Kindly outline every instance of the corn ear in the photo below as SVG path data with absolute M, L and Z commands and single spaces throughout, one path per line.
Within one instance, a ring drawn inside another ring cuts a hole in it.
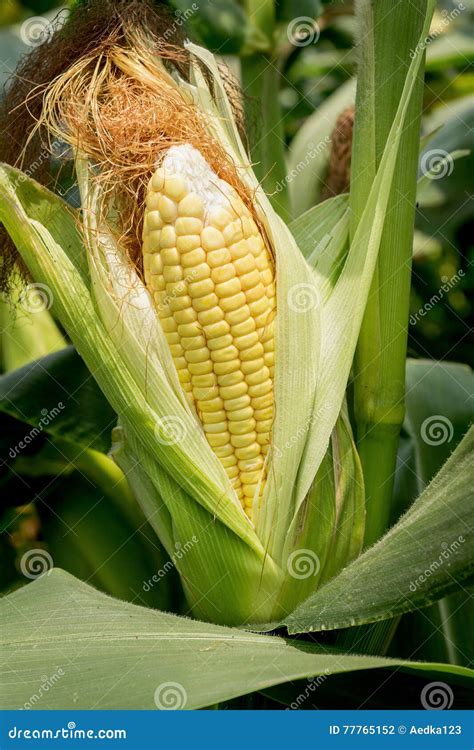
M 275 292 L 273 261 L 264 239 L 246 207 L 231 186 L 212 172 L 197 149 L 187 145 L 171 147 L 150 181 L 143 230 L 143 254 L 145 281 L 152 297 L 175 364 L 181 386 L 202 424 L 206 438 L 225 470 L 237 495 L 249 517 L 265 486 L 266 472 L 265 459 L 268 454 L 274 411 L 273 395 Z

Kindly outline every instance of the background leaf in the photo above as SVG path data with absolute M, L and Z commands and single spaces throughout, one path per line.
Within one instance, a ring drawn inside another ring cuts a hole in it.
M 456 363 L 440 362 L 425 360 L 412 360 L 407 363 L 406 400 L 407 417 L 406 422 L 407 429 L 414 442 L 417 462 L 417 474 L 420 480 L 420 490 L 428 483 L 444 463 L 467 430 L 474 418 L 474 376 L 469 366 Z
M 29 701 L 46 675 L 62 672 L 59 679 L 35 707 L 64 709 L 74 705 L 74 709 L 150 709 L 156 706 L 167 687 L 174 691 L 175 707 L 194 709 L 283 683 L 315 676 L 380 668 L 412 670 L 467 686 L 472 685 L 472 672 L 463 668 L 439 664 L 412 663 L 383 658 L 340 654 L 329 648 L 272 636 L 264 636 L 198 622 L 116 601 L 98 592 L 62 571 L 52 570 L 35 582 L 1 601 L 3 653 L 6 667 L 2 680 L 2 708 L 19 708 Z
M 320 195 L 323 188 L 329 160 L 331 143 L 331 135 L 337 119 L 341 112 L 348 106 L 354 102 L 355 97 L 356 83 L 355 79 L 350 79 L 342 85 L 312 114 L 308 117 L 292 141 L 288 154 L 288 175 L 295 174 L 289 185 L 293 216 L 298 217 L 320 200 Z
M 41 419 L 48 419 L 48 415 L 54 414 L 43 430 L 54 437 L 63 437 L 76 444 L 106 453 L 110 447 L 110 433 L 116 422 L 116 415 L 108 403 L 82 360 L 74 348 L 70 346 L 0 377 L 0 411 L 30 425 L 38 426 Z

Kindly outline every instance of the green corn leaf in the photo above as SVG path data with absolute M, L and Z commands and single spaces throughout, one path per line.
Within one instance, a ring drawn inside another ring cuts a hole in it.
M 142 605 L 163 609 L 170 609 L 172 589 L 179 590 L 179 586 L 163 548 L 154 539 L 152 547 L 147 537 L 147 525 L 142 515 L 135 513 L 135 508 L 124 509 L 113 499 L 113 486 L 109 488 L 109 497 L 105 496 L 101 489 L 76 471 L 48 496 L 48 504 L 52 511 L 42 508 L 42 537 L 56 567 L 60 567 L 112 596 Z M 157 571 L 166 571 L 167 575 L 158 576 L 155 584 L 145 585 Z
M 315 272 L 319 298 L 323 303 L 327 302 L 346 261 L 349 244 L 349 216 L 348 195 L 341 195 L 327 200 L 310 209 L 301 216 L 293 221 L 289 226 L 302 253 Z
M 292 633 L 341 628 L 387 619 L 414 609 L 427 606 L 472 579 L 474 572 L 474 552 L 470 536 L 474 515 L 472 504 L 472 463 L 474 455 L 474 427 L 472 427 L 439 473 L 399 522 L 376 544 L 368 550 L 331 581 L 301 604 L 285 622 Z
M 357 674 L 359 670 L 386 670 L 401 670 L 424 677 L 425 682 L 436 679 L 449 683 L 455 696 L 472 687 L 473 670 L 446 664 L 427 663 L 381 657 L 348 655 L 323 646 L 256 634 L 199 622 L 139 607 L 107 597 L 62 571 L 54 569 L 36 581 L 3 599 L 0 605 L 3 626 L 1 631 L 2 651 L 9 669 L 2 676 L 2 708 L 18 709 L 32 701 L 37 709 L 68 709 L 73 695 L 75 709 L 154 709 L 167 707 L 197 709 L 255 691 L 320 675 Z M 39 698 L 32 699 L 46 676 L 58 673 L 54 686 Z M 301 682 L 303 692 L 308 682 Z
M 457 363 L 431 361 L 427 360 L 407 360 L 406 399 L 407 412 L 406 427 L 412 438 L 415 450 L 420 492 L 443 465 L 474 420 L 474 374 L 468 366 Z
M 405 421 L 407 432 L 411 437 L 414 450 L 419 491 L 423 489 L 445 462 L 473 421 L 474 376 L 470 368 L 459 363 L 439 362 L 424 360 L 407 360 L 406 399 L 407 412 Z M 444 637 L 444 644 L 440 644 L 439 649 L 445 648 L 451 663 L 468 664 L 472 658 L 473 645 L 468 622 L 473 613 L 473 601 L 470 593 L 464 586 L 459 592 L 439 601 L 431 609 L 430 615 L 439 621 L 435 636 L 437 640 Z M 415 633 L 418 633 L 417 625 L 423 630 L 420 620 L 425 618 L 425 613 L 414 612 L 411 617 L 415 624 Z
M 110 449 L 110 433 L 116 422 L 116 415 L 102 394 L 84 363 L 73 347 L 70 346 L 0 377 L 0 411 L 40 429 L 47 434 L 57 438 L 66 437 L 73 443 L 86 449 L 90 448 L 104 452 Z
M 0 370 L 6 372 L 20 367 L 66 346 L 66 342 L 49 312 L 50 300 L 46 291 L 33 284 L 22 284 L 19 278 L 14 277 L 8 300 L 0 294 Z

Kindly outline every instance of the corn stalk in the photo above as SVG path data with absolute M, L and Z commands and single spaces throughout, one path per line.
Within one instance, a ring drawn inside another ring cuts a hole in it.
M 408 314 L 416 188 L 417 158 L 419 147 L 423 67 L 420 66 L 408 109 L 400 144 L 381 241 L 378 260 L 356 351 L 353 374 L 353 404 L 358 448 L 362 463 L 366 490 L 367 517 L 365 543 L 369 546 L 380 537 L 388 526 L 400 429 L 404 418 L 405 367 L 408 325 Z M 351 234 L 355 234 L 390 132 L 410 63 L 413 58 L 426 14 L 431 15 L 434 5 L 432 1 L 402 2 L 360 0 L 357 5 L 360 41 L 350 202 L 352 219 Z M 421 45 L 418 54 L 424 54 Z
M 250 139 L 250 150 L 256 174 L 278 213 L 287 222 L 290 217 L 289 195 L 286 177 L 285 139 L 283 124 L 283 114 L 279 99 L 281 75 L 278 58 L 274 53 L 275 15 L 274 0 L 266 0 L 262 2 L 246 0 L 246 11 L 252 23 L 268 40 L 269 49 L 265 51 L 256 51 L 241 58 L 241 72 L 247 128 L 252 135 Z

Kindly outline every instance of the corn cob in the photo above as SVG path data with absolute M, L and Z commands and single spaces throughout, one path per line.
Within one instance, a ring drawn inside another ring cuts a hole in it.
M 253 218 L 234 188 L 215 174 L 197 149 L 187 144 L 170 148 L 149 182 L 143 226 L 143 258 L 145 281 L 154 301 L 183 389 L 201 421 L 207 440 L 222 464 L 247 514 L 251 517 L 254 498 L 261 496 L 265 482 L 265 457 L 268 453 L 273 415 L 273 387 L 274 353 L 273 320 L 275 315 L 276 295 L 272 257 Z

